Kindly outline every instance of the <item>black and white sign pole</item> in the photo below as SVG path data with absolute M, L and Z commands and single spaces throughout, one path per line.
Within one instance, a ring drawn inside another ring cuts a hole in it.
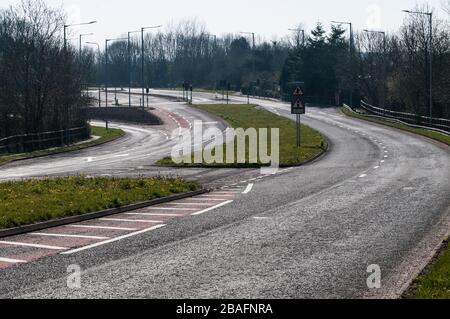
M 297 87 L 294 91 L 292 96 L 291 107 L 291 113 L 296 115 L 297 133 L 297 146 L 300 147 L 301 145 L 301 115 L 306 113 L 306 109 L 304 99 L 304 95 L 303 90 L 299 87 Z

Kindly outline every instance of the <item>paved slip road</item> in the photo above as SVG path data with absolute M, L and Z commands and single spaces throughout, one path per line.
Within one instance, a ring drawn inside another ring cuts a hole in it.
M 334 109 L 310 108 L 304 122 L 328 136 L 331 146 L 330 151 L 321 159 L 303 167 L 283 170 L 275 176 L 260 176 L 258 170 L 214 172 L 209 181 L 224 188 L 209 195 L 193 199 L 179 203 L 186 213 L 160 222 L 158 228 L 111 242 L 55 254 L 27 263 L 22 263 L 0 270 L 0 296 L 4 298 L 119 298 L 128 297 L 151 298 L 311 298 L 396 297 L 421 267 L 450 229 L 449 211 L 450 197 L 450 151 L 448 147 L 421 137 L 345 117 Z M 382 288 L 374 291 L 367 288 L 367 266 L 378 264 L 382 271 Z M 67 288 L 67 266 L 77 264 L 82 268 L 80 289 Z M 275 101 L 257 101 L 261 106 L 284 116 L 289 116 L 289 106 Z M 198 211 L 191 207 L 215 200 L 224 206 Z M 2 168 L 0 174 L 20 171 L 25 162 Z M 194 101 L 207 102 L 215 98 L 210 93 L 195 94 Z M 144 169 L 149 175 L 157 169 L 149 166 Z M 245 101 L 244 97 L 232 97 L 233 101 Z M 178 94 L 164 91 L 153 91 L 158 94 Z M 141 211 L 139 216 L 150 215 Z M 14 238 L 1 240 L 20 241 Z M 51 160 L 58 161 L 58 155 Z

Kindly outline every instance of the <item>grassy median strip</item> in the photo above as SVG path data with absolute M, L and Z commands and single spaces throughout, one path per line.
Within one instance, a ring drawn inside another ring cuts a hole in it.
M 368 121 L 379 124 L 388 126 L 420 135 L 439 141 L 448 145 L 450 145 L 450 135 L 446 135 L 435 131 L 419 128 L 414 127 L 403 124 L 385 119 L 378 118 L 366 116 L 365 115 L 352 112 L 346 108 L 341 108 L 342 112 L 346 115 L 352 117 Z
M 16 154 L 0 155 L 0 165 L 19 160 L 61 153 L 79 150 L 112 141 L 121 137 L 125 134 L 122 130 L 118 129 L 111 129 L 111 128 L 107 130 L 104 128 L 92 126 L 91 129 L 91 135 L 100 137 L 94 140 L 67 146 L 51 148 L 50 149 L 40 150 L 35 151 L 26 153 Z
M 103 177 L 89 178 L 81 176 L 67 177 L 4 182 L 0 184 L 0 229 L 10 228 L 63 217 L 74 216 L 106 209 L 119 207 L 130 204 L 164 197 L 180 193 L 198 190 L 201 186 L 195 182 L 188 182 L 178 178 L 161 178 L 157 177 L 147 178 L 109 178 Z
M 234 128 L 241 128 L 245 130 L 252 128 L 258 130 L 261 128 L 267 128 L 269 132 L 273 128 L 278 128 L 280 131 L 280 165 L 285 166 L 299 164 L 311 159 L 324 152 L 327 146 L 327 141 L 320 133 L 306 126 L 302 125 L 301 129 L 302 143 L 301 149 L 296 146 L 296 123 L 284 117 L 279 116 L 253 105 L 239 105 L 235 104 L 231 105 L 213 104 L 215 105 L 197 105 L 194 107 L 210 113 L 221 118 Z M 245 151 L 247 164 L 237 164 L 237 152 L 235 151 L 235 163 L 201 164 L 180 164 L 180 166 L 189 166 L 194 167 L 198 166 L 207 167 L 242 167 L 248 165 L 249 159 L 249 143 L 247 142 Z M 164 158 L 157 163 L 161 165 L 175 165 L 171 158 Z M 226 149 L 230 145 L 224 145 L 224 157 L 226 153 Z M 270 134 L 268 146 L 270 151 Z

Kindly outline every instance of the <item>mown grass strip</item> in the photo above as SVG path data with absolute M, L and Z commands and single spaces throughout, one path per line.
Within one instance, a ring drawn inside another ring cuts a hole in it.
M 64 217 L 80 215 L 101 210 L 120 207 L 131 204 L 200 189 L 199 183 L 185 181 L 179 178 L 161 178 L 157 177 L 147 178 L 109 178 L 103 177 L 89 178 L 81 176 L 69 177 L 38 179 L 19 181 L 12 181 L 0 183 L 0 229 L 4 229 L 36 223 Z
M 261 109 L 254 105 L 246 105 L 233 104 L 231 105 L 217 104 L 211 105 L 197 105 L 194 107 L 210 113 L 221 118 L 234 128 L 242 128 L 246 130 L 254 127 L 257 131 L 261 128 L 267 128 L 269 132 L 273 128 L 278 128 L 280 131 L 280 165 L 285 166 L 301 164 L 321 154 L 327 147 L 327 142 L 324 136 L 312 129 L 304 125 L 301 126 L 301 132 L 302 140 L 300 149 L 296 145 L 296 123 L 286 118 L 276 115 L 268 111 Z M 163 159 L 158 162 L 159 165 L 167 165 L 197 167 L 236 167 L 255 166 L 249 162 L 249 146 L 247 141 L 245 150 L 246 156 L 246 164 L 238 164 L 237 157 L 237 153 L 235 148 L 235 158 L 234 163 L 200 164 L 184 164 L 176 165 L 173 160 L 169 157 Z M 226 154 L 226 149 L 230 145 L 224 145 L 224 154 Z M 269 136 L 269 149 L 271 149 L 270 140 Z M 236 149 L 237 143 L 234 144 Z
M 99 139 L 93 140 L 85 143 L 53 148 L 25 153 L 17 154 L 0 155 L 0 165 L 15 161 L 49 155 L 62 153 L 79 150 L 94 146 L 100 145 L 117 139 L 125 135 L 125 132 L 119 129 L 113 129 L 111 128 L 107 130 L 104 128 L 92 126 L 91 129 L 91 135 L 100 137 Z

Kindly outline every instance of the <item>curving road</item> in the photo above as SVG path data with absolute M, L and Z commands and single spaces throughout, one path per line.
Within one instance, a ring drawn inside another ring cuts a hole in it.
M 70 255 L 56 255 L 0 271 L 0 295 L 4 297 L 122 298 L 127 297 L 173 298 L 343 298 L 398 297 L 410 281 L 424 265 L 450 229 L 450 148 L 422 137 L 346 117 L 334 109 L 310 108 L 303 122 L 327 135 L 331 144 L 330 151 L 319 160 L 302 167 L 284 170 L 274 176 L 260 176 L 258 170 L 246 170 L 238 174 L 217 170 L 204 174 L 223 174 L 224 179 L 211 175 L 209 181 L 232 189 L 254 184 L 245 194 L 234 195 L 232 203 L 200 215 L 173 219 L 163 228 Z M 83 269 L 81 289 L 67 288 L 67 265 L 78 264 Z M 382 276 L 382 289 L 369 290 L 366 283 L 369 265 L 379 265 Z M 279 102 L 257 100 L 262 107 L 290 118 L 288 105 Z M 193 101 L 210 102 L 215 100 L 212 94 L 197 93 Z M 21 171 L 21 163 L 5 169 Z M 155 94 L 179 94 L 166 91 L 154 91 Z M 233 101 L 247 101 L 241 97 L 232 97 Z

